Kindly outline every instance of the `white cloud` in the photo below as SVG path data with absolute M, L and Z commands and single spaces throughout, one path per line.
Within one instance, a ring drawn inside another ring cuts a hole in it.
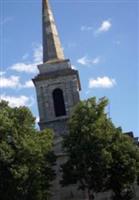
M 97 34 L 100 33 L 109 31 L 112 25 L 110 21 L 111 20 L 104 20 L 101 24 L 99 28 L 97 29 L 95 33 Z
M 21 86 L 24 88 L 33 88 L 34 86 L 33 82 L 30 80 L 28 81 L 26 81 L 24 85 Z
M 2 76 L 7 73 L 3 71 L 0 71 L 0 76 Z
M 39 45 L 36 47 L 35 48 L 33 53 L 34 63 L 40 64 L 42 61 L 42 45 Z
M 22 63 L 17 63 L 12 65 L 10 68 L 11 69 L 18 72 L 33 73 L 37 73 L 38 72 L 37 67 L 37 65 L 33 63 L 28 64 L 24 63 L 20 62 Z
M 3 100 L 8 101 L 10 106 L 13 107 L 28 106 L 32 105 L 31 104 L 32 98 L 30 98 L 26 96 L 22 95 L 17 97 L 15 96 L 8 96 L 4 94 L 0 95 L 0 101 Z
M 11 76 L 7 78 L 2 76 L 1 78 L 0 76 L 0 88 L 15 88 L 19 86 L 20 84 L 20 80 L 19 82 L 20 78 L 19 76 Z
M 22 62 L 18 62 L 14 64 L 10 67 L 9 67 L 10 69 L 18 72 L 33 73 L 33 74 L 38 72 L 37 65 L 39 65 L 42 61 L 42 47 L 43 46 L 39 45 L 38 46 L 34 48 L 33 53 L 33 61 L 29 63 Z M 25 58 L 25 54 L 22 58 L 22 59 Z
M 85 25 L 81 26 L 81 31 L 92 31 L 93 29 L 93 27 L 91 26 L 83 26 Z
M 74 65 L 71 65 L 71 68 L 75 70 L 78 68 Z
M 33 88 L 34 86 L 32 81 L 31 80 L 24 82 L 26 83 L 21 83 L 20 78 L 19 76 L 9 76 L 11 77 L 0 76 L 0 88 L 8 88 L 12 89 L 19 88 L 19 89 L 26 88 Z
M 115 84 L 116 86 L 116 80 L 108 77 L 106 76 L 102 77 L 97 77 L 97 79 L 90 78 L 89 81 L 89 86 L 90 90 L 92 88 L 112 88 Z
M 37 115 L 35 122 L 36 120 L 37 125 L 39 123 L 40 119 Z
M 86 56 L 80 58 L 76 61 L 80 64 L 83 65 L 87 65 L 88 64 L 88 60 Z
M 97 57 L 92 60 L 92 64 L 98 64 L 100 61 L 100 57 Z
M 86 66 L 94 65 L 99 63 L 100 61 L 100 57 L 98 57 L 91 59 L 86 56 L 84 56 L 80 58 L 76 61 L 80 64 Z

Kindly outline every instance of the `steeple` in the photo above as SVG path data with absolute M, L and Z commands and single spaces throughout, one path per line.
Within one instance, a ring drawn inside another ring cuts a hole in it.
M 49 3 L 49 0 L 42 0 L 42 10 L 43 32 L 43 61 L 44 63 L 49 61 L 56 60 L 64 60 L 64 55 L 63 51 L 58 34 L 58 32 L 55 23 L 52 11 L 51 10 Z
M 74 192 L 74 188 L 62 188 L 59 183 L 59 180 L 61 180 L 61 170 L 60 165 L 64 163 L 66 158 L 61 148 L 63 135 L 65 135 L 69 133 L 68 121 L 72 113 L 73 109 L 80 99 L 79 95 L 80 85 L 79 75 L 77 70 L 71 68 L 71 64 L 69 59 L 65 59 L 56 27 L 53 15 L 49 4 L 50 0 L 42 0 L 43 32 L 43 63 L 38 65 L 39 72 L 37 76 L 33 80 L 35 87 L 37 95 L 38 108 L 39 112 L 39 125 L 41 130 L 48 128 L 52 129 L 54 133 L 54 147 L 53 149 L 57 157 L 56 172 L 57 177 L 52 186 L 51 191 L 51 200 L 61 200 L 68 199 L 72 200 L 75 195 L 73 194 L 76 193 L 77 195 L 77 191 Z M 80 197 L 76 199 L 83 199 L 82 196 Z

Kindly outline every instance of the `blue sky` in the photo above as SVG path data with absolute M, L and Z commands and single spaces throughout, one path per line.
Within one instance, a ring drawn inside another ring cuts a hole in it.
M 50 0 L 62 44 L 66 58 L 70 58 L 73 67 L 79 70 L 82 88 L 81 95 L 81 99 L 85 99 L 94 96 L 98 98 L 105 96 L 109 98 L 110 104 L 108 109 L 111 117 L 116 126 L 121 126 L 124 131 L 133 131 L 136 136 L 139 136 L 139 94 L 138 87 L 139 89 L 138 53 L 138 40 L 137 36 L 138 28 L 138 19 L 139 5 L 137 0 L 99 0 L 95 1 L 91 0 Z M 38 117 L 35 90 L 30 80 L 37 74 L 36 65 L 42 62 L 42 49 L 41 44 L 42 40 L 41 25 L 41 0 L 0 0 L 0 97 L 10 101 L 10 105 L 15 106 L 26 105 L 30 107 L 36 117 Z

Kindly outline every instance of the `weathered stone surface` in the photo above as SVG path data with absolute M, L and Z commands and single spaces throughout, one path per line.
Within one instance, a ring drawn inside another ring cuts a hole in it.
M 72 112 L 73 109 L 79 100 L 79 78 L 78 74 L 76 70 L 68 69 L 66 70 L 59 70 L 48 73 L 41 74 L 34 78 L 33 80 L 36 88 L 38 104 L 39 111 L 40 117 L 40 128 L 42 129 L 46 127 L 48 127 L 52 128 L 57 132 L 61 132 L 61 130 L 65 130 L 66 125 L 65 125 L 68 118 Z M 60 88 L 63 92 L 64 99 L 66 111 L 66 116 L 58 117 L 55 116 L 53 97 L 53 95 L 52 97 L 53 92 L 56 88 Z
M 50 60 L 55 59 L 64 60 L 64 55 L 63 50 L 61 46 L 60 40 L 59 38 L 57 29 L 55 23 L 52 11 L 51 10 L 48 0 L 43 0 L 43 4 L 42 8 L 43 8 L 42 14 L 43 20 L 42 19 L 43 23 L 43 62 L 46 62 Z
M 38 65 L 39 73 L 33 80 L 36 89 L 38 106 L 40 119 L 39 125 L 41 130 L 48 128 L 53 128 L 55 136 L 54 139 L 54 150 L 57 157 L 57 164 L 55 168 L 57 175 L 57 177 L 53 184 L 52 191 L 52 200 L 82 199 L 83 195 L 79 192 L 78 196 L 76 191 L 75 187 L 61 188 L 59 181 L 61 178 L 60 165 L 65 161 L 66 157 L 63 153 L 61 147 L 62 139 L 62 135 L 68 134 L 68 125 L 67 123 L 70 116 L 74 107 L 79 100 L 79 96 L 80 84 L 79 76 L 77 70 L 71 69 L 71 65 L 69 59 L 65 60 L 64 57 L 63 50 L 61 46 L 60 41 L 54 20 L 54 19 L 48 0 L 42 0 L 43 4 L 43 12 L 42 10 L 43 18 L 43 64 Z M 53 92 L 57 89 L 61 89 L 64 101 L 65 111 L 65 115 L 61 116 L 56 116 L 54 104 Z M 76 197 L 79 196 L 79 198 Z
M 80 83 L 79 76 L 77 70 L 72 70 L 69 60 L 65 60 L 64 62 L 62 61 L 46 63 L 39 66 L 40 74 L 33 79 L 34 84 L 36 89 L 38 106 L 39 110 L 40 120 L 39 125 L 41 130 L 46 128 L 50 128 L 54 130 L 55 135 L 54 140 L 54 151 L 57 156 L 57 164 L 55 168 L 57 176 L 56 180 L 53 182 L 53 186 L 51 190 L 52 195 L 51 200 L 82 200 L 86 198 L 83 193 L 77 191 L 77 186 L 71 186 L 63 188 L 60 186 L 59 182 L 61 178 L 61 174 L 60 165 L 66 160 L 66 156 L 63 152 L 61 146 L 62 141 L 62 137 L 64 134 L 68 134 L 68 119 L 71 114 L 74 107 L 79 101 L 79 97 Z M 65 103 L 66 115 L 62 116 L 56 117 L 54 108 L 53 91 L 59 87 L 63 92 L 64 102 Z M 51 68 L 49 71 L 49 67 Z

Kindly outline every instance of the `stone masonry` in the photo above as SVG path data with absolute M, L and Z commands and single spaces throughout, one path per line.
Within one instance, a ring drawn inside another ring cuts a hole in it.
M 51 191 L 52 195 L 51 200 L 72 200 L 74 199 L 79 200 L 84 199 L 82 192 L 78 193 L 75 186 L 68 187 L 62 188 L 59 183 L 61 177 L 60 166 L 66 159 L 66 157 L 62 151 L 61 147 L 62 137 L 64 134 L 68 134 L 68 126 L 67 122 L 71 114 L 74 107 L 79 101 L 79 90 L 81 89 L 78 71 L 71 68 L 71 64 L 69 59 L 65 59 L 58 34 L 54 19 L 48 0 L 42 0 L 42 9 L 43 47 L 43 64 L 38 65 L 39 73 L 33 80 L 36 89 L 38 106 L 40 119 L 39 124 L 41 130 L 49 128 L 53 129 L 54 133 L 54 151 L 57 157 L 57 164 L 55 168 L 57 176 L 56 180 L 54 181 L 53 186 Z M 59 94 L 54 97 L 54 92 L 59 90 L 62 96 L 58 96 Z M 58 110 L 60 106 L 63 111 Z M 62 105 L 57 105 L 58 101 Z

